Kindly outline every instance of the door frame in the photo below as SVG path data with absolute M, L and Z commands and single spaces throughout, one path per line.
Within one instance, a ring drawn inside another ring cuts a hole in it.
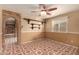
M 5 29 L 5 21 L 7 17 L 14 17 L 16 19 L 16 23 L 17 35 L 17 44 L 20 44 L 21 42 L 21 18 L 20 14 L 12 11 L 2 10 L 2 47 L 5 48 L 5 44 L 4 46 L 5 40 L 5 35 L 4 37 Z

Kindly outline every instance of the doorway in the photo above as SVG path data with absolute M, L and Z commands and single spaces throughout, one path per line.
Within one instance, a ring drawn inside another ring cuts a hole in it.
M 20 44 L 21 42 L 21 25 L 20 27 L 21 23 L 21 18 L 20 14 L 19 14 L 15 12 L 3 10 L 2 13 L 2 19 L 3 17 L 2 26 L 2 42 L 3 48 L 4 50 L 6 46 L 16 44 Z
M 16 19 L 12 17 L 11 17 L 7 18 L 7 20 L 5 22 L 5 30 L 6 28 L 5 32 L 4 37 L 5 35 L 5 44 L 13 44 L 17 43 L 17 31 L 16 26 L 17 28 L 16 23 Z

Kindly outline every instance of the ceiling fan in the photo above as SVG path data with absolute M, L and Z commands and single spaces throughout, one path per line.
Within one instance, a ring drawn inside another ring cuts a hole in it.
M 49 8 L 44 4 L 39 4 L 39 10 L 34 10 L 31 12 L 41 12 L 39 13 L 44 12 L 47 14 L 45 15 L 51 15 L 51 13 L 49 12 L 56 10 L 58 8 Z

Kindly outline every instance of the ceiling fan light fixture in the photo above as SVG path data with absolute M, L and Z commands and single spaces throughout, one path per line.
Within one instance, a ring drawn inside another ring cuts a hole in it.
M 42 15 L 40 16 L 45 16 L 47 14 L 45 13 L 47 12 L 43 11 L 39 13 Z

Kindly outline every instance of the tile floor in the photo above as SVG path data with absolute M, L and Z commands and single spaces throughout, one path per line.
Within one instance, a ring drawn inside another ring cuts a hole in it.
M 59 42 L 49 39 L 41 38 L 43 39 L 38 39 L 28 43 L 26 43 L 19 45 L 14 44 L 12 45 L 8 45 L 6 46 L 4 51 L 3 54 L 4 55 L 73 55 L 77 54 L 78 47 L 73 46 L 71 45 L 65 44 L 61 42 Z

